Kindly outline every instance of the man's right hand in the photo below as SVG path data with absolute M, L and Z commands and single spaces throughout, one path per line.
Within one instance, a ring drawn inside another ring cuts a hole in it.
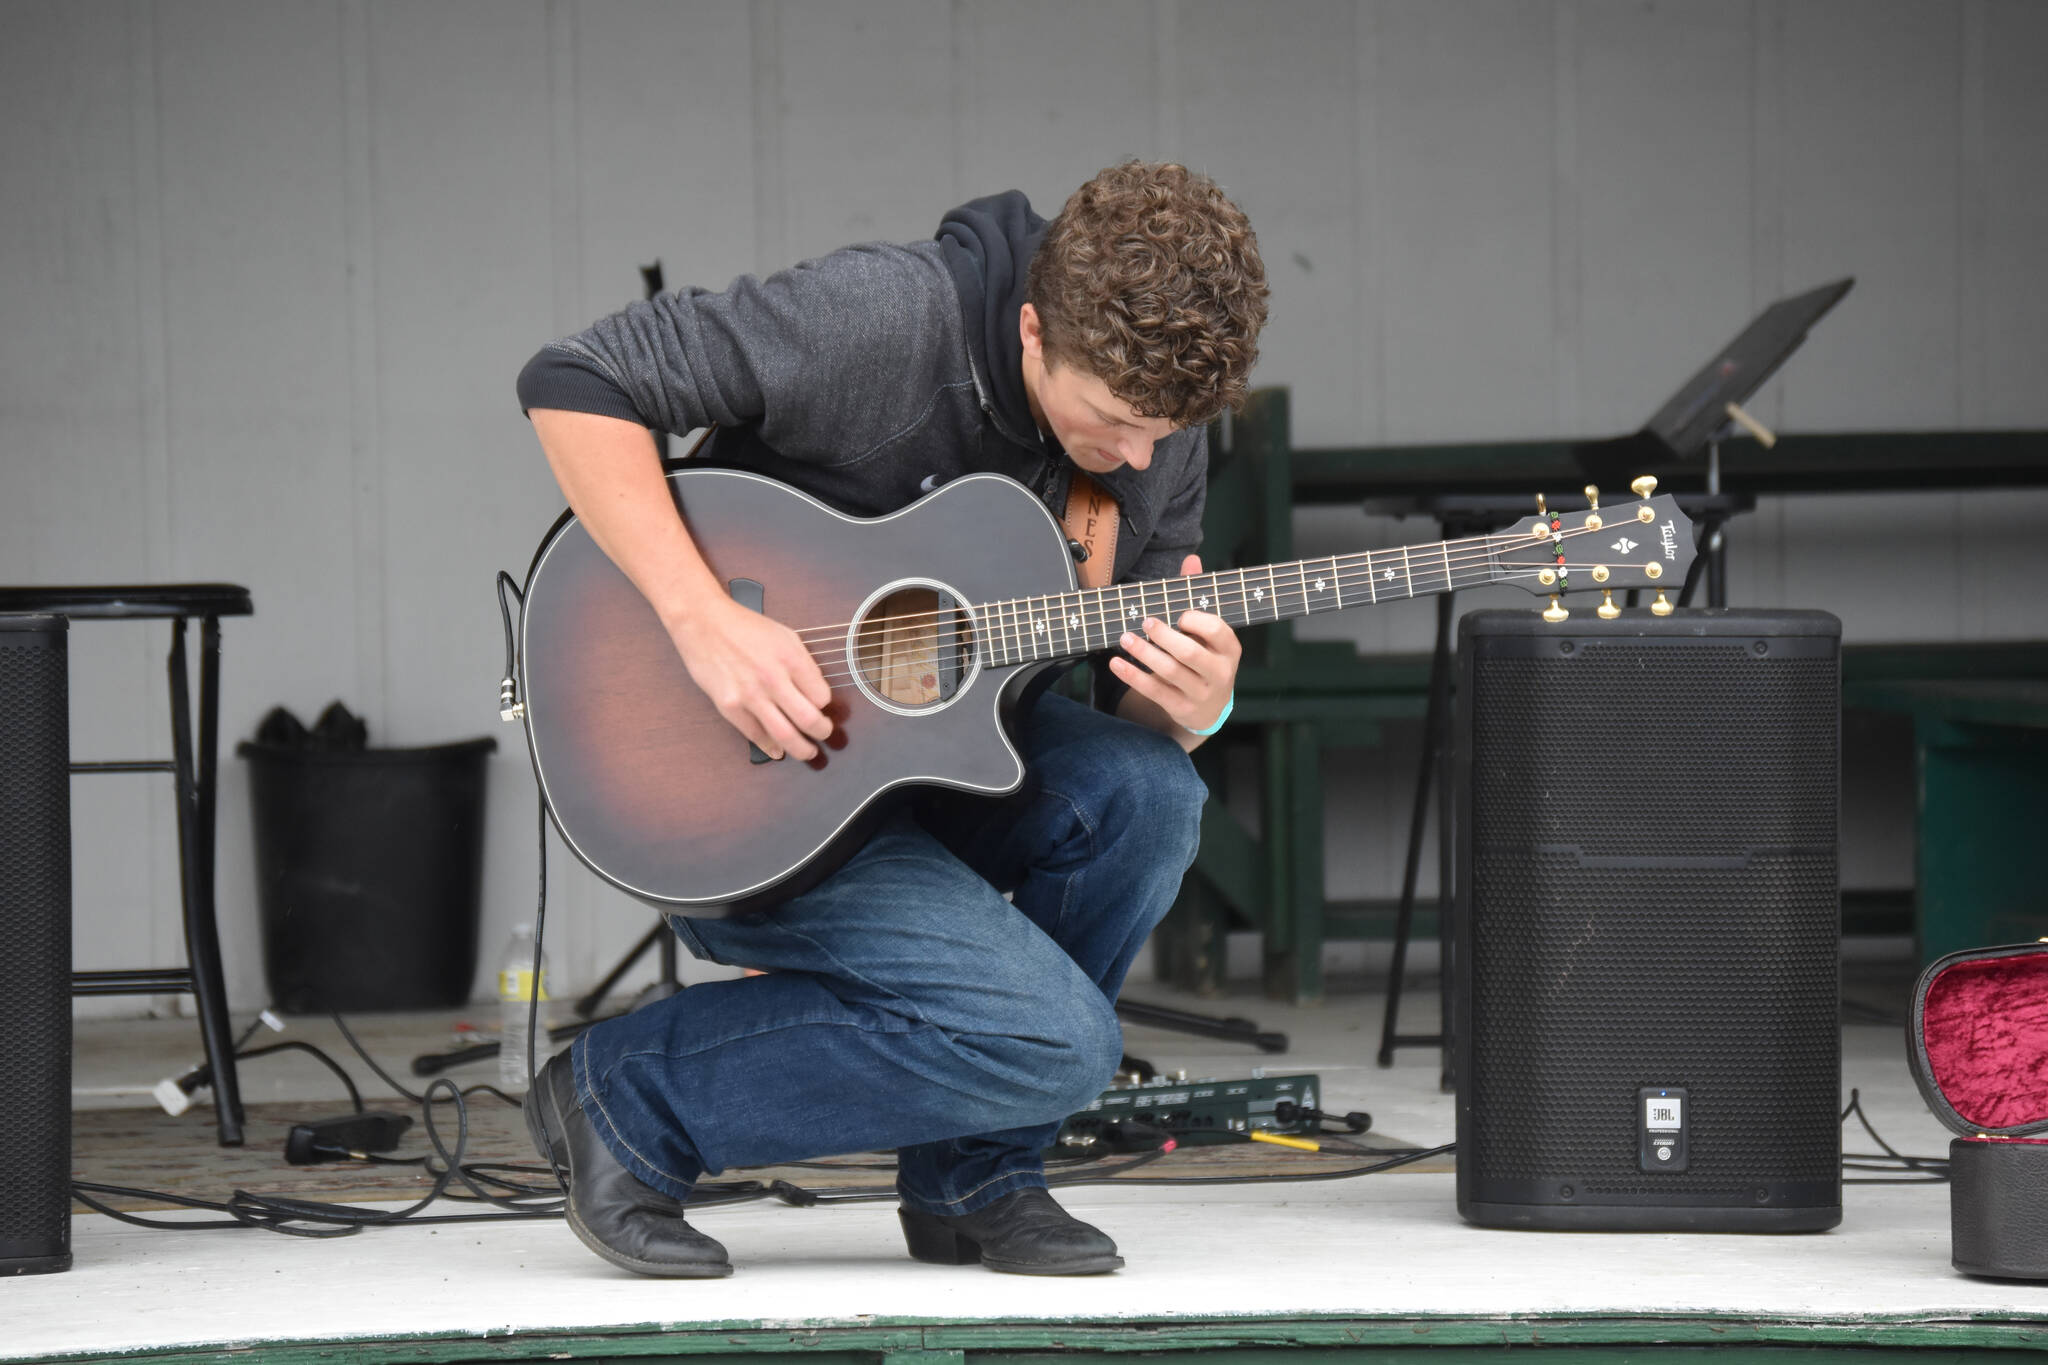
M 825 711 L 833 695 L 817 660 L 792 628 L 721 596 L 699 606 L 688 621 L 669 625 L 670 635 L 692 679 L 727 721 L 773 760 L 788 755 L 804 762 L 814 758 L 835 727 Z
M 660 617 L 692 678 L 730 724 L 770 757 L 814 758 L 834 727 L 824 711 L 833 697 L 817 661 L 793 630 L 735 602 L 705 563 L 677 511 L 650 429 L 615 417 L 536 407 L 528 415 L 565 496 L 601 549 L 630 578 Z

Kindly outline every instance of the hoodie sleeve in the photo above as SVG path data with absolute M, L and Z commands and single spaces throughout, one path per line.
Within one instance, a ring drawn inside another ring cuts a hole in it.
M 577 334 L 548 343 L 522 370 L 517 384 L 522 409 L 559 408 L 615 416 L 678 435 L 706 425 L 756 425 L 764 441 L 786 457 L 826 464 L 854 460 L 868 452 L 839 446 L 848 431 L 891 434 L 911 422 L 931 391 L 917 381 L 939 371 L 946 346 L 960 346 L 958 302 L 950 281 L 936 257 L 878 243 L 842 250 L 764 278 L 742 277 L 720 293 L 690 288 L 632 304 Z

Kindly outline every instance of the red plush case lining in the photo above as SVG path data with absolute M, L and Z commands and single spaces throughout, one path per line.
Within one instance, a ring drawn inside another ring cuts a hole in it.
M 1929 1081 L 1970 1131 L 2024 1130 L 2048 1123 L 2048 952 L 2013 949 L 1934 966 L 1922 986 L 1919 1039 Z

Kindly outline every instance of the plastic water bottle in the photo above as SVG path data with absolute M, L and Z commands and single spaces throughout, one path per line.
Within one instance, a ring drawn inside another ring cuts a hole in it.
M 528 1035 L 530 1002 L 536 998 L 543 1005 L 548 1001 L 545 958 L 541 960 L 538 976 L 534 972 L 535 940 L 531 924 L 516 925 L 501 960 L 498 982 L 501 1017 L 498 1075 L 499 1088 L 516 1095 L 528 1087 Z M 541 1011 L 537 1024 L 543 1031 L 535 1055 L 536 1068 L 548 1055 L 545 1010 Z

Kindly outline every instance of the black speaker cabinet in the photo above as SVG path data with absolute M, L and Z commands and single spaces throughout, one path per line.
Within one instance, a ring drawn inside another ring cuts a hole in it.
M 71 1035 L 71 876 L 66 619 L 52 616 L 0 615 L 0 1145 L 0 1275 L 62 1271 L 71 1266 L 69 1204 Z
M 1662 619 L 1634 609 L 1609 622 L 1582 608 L 1557 625 L 1530 611 L 1475 611 L 1461 620 L 1453 966 L 1458 1208 L 1467 1221 L 1496 1228 L 1790 1232 L 1830 1228 L 1841 1221 L 1838 946 L 1839 620 L 1817 611 L 1682 610 Z

